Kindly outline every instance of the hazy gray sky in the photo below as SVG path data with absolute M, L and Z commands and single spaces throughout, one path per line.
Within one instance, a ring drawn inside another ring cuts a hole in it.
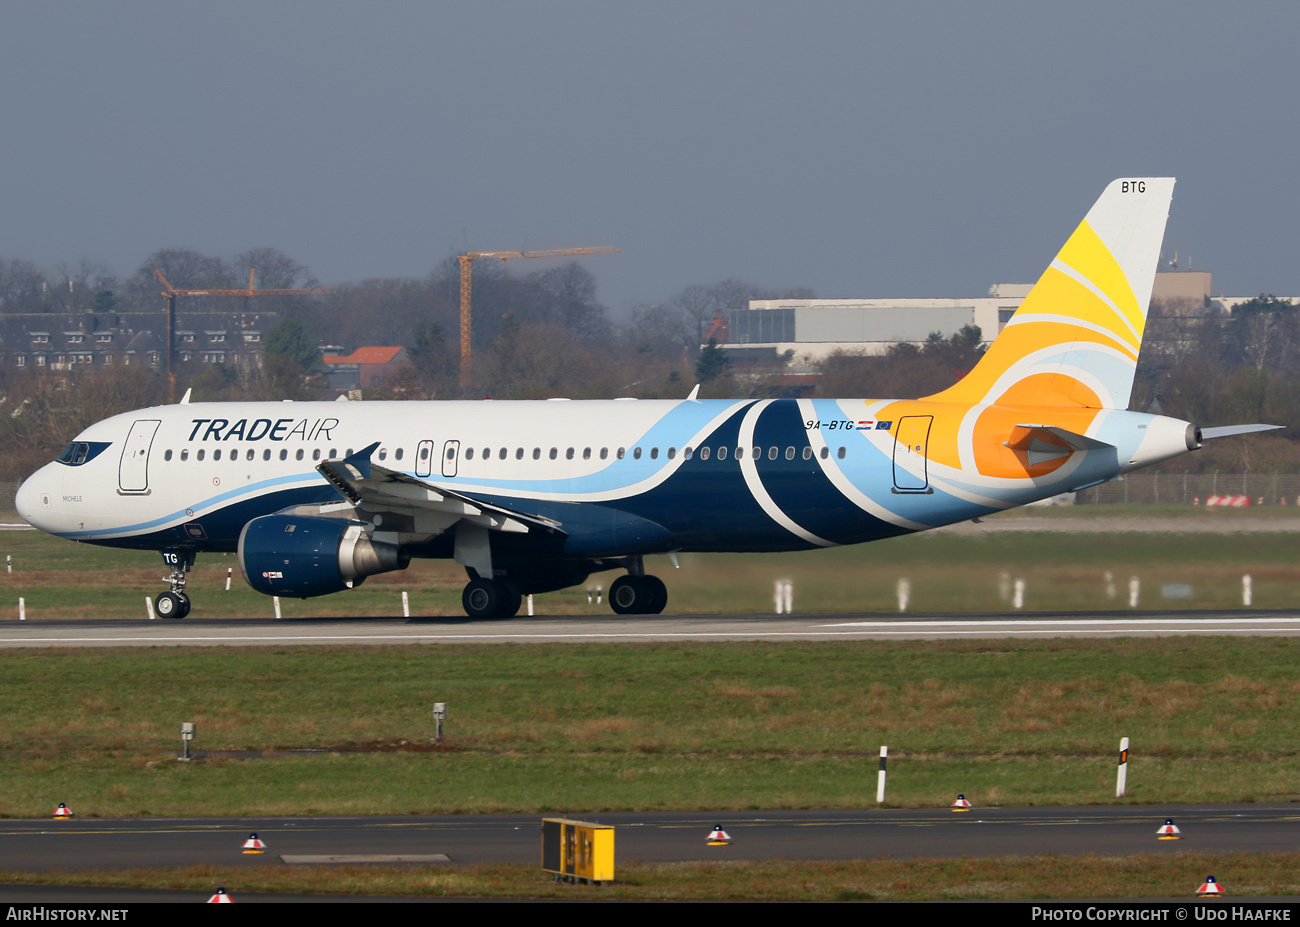
M 15 2 L 0 7 L 0 73 L 4 132 L 0 145 L 0 257 L 53 265 L 89 257 L 127 277 L 158 247 L 181 247 L 226 257 L 255 246 L 278 247 L 329 283 L 383 276 L 421 276 L 454 251 L 613 245 L 624 253 L 585 259 L 611 309 L 663 300 L 686 285 L 739 277 L 769 287 L 811 286 L 822 297 L 979 295 L 994 281 L 1033 281 L 1108 181 L 1122 175 L 1175 175 L 1177 184 L 1166 243 L 1230 294 L 1300 294 L 1297 254 L 1297 4 L 1129 3 L 601 2 L 66 2 Z

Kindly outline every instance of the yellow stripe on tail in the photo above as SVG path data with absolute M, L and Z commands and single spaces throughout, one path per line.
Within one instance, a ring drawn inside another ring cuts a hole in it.
M 953 387 L 926 399 L 939 402 L 1121 409 L 1128 405 L 1173 188 L 1173 178 L 1120 179 L 1111 182 L 973 370 Z

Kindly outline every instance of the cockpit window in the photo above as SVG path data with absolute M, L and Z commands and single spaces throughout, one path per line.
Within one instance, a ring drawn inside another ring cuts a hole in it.
M 108 447 L 111 442 L 71 442 L 56 460 L 68 466 L 80 466 L 92 460 Z

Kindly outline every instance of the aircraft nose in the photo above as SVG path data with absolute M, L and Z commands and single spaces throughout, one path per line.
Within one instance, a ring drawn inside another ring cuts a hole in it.
M 52 512 L 53 498 L 53 487 L 47 471 L 48 465 L 22 483 L 15 497 L 15 506 L 20 516 L 30 524 L 43 530 L 48 530 L 49 518 Z

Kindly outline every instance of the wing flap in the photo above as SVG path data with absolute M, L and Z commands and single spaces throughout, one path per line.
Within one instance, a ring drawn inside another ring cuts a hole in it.
M 370 458 L 377 446 L 377 442 L 345 459 L 322 461 L 316 468 L 352 505 L 381 513 L 388 511 L 431 515 L 430 524 L 443 526 L 435 534 L 460 521 L 466 521 L 490 530 L 511 533 L 529 533 L 535 531 L 564 534 L 561 523 L 551 519 L 526 513 L 449 489 L 373 463 Z

